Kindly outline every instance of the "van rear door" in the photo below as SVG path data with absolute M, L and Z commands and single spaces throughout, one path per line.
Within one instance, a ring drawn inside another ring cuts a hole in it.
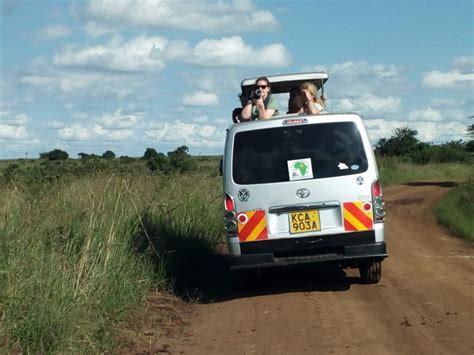
M 238 225 L 238 232 L 240 243 L 262 240 L 314 236 L 368 230 L 372 229 L 373 218 L 371 202 L 371 183 L 377 179 L 372 155 L 367 154 L 371 147 L 361 122 L 354 121 L 328 120 L 328 115 L 321 122 L 317 119 L 304 120 L 304 124 L 285 124 L 285 120 L 276 120 L 274 125 L 262 126 L 239 130 L 233 136 L 231 167 L 231 181 L 226 181 L 226 192 L 234 198 Z

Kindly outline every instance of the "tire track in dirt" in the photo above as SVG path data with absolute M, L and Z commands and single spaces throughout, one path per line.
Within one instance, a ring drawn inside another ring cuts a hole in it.
M 389 354 L 412 353 L 451 354 L 474 354 L 474 248 L 472 244 L 453 237 L 443 228 L 437 225 L 431 211 L 434 204 L 448 190 L 449 184 L 425 183 L 389 187 L 384 190 L 387 207 L 386 238 L 389 256 L 382 264 L 383 269 L 381 283 L 374 285 L 360 285 L 357 270 L 341 270 L 316 267 L 267 272 L 254 280 L 256 284 L 251 291 L 235 295 L 230 294 L 228 279 L 214 279 L 222 284 L 201 303 L 191 304 L 184 331 L 157 340 L 156 345 L 167 343 L 169 352 L 179 354 L 295 354 L 303 353 Z

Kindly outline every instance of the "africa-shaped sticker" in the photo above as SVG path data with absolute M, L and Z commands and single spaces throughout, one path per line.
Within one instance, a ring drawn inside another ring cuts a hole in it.
M 290 181 L 293 180 L 298 180 L 309 179 L 313 178 L 313 172 L 311 162 L 311 158 L 305 158 L 303 159 L 299 159 L 287 161 Z

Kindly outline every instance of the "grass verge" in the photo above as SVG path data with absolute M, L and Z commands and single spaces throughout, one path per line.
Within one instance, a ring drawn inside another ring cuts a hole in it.
M 0 240 L 2 244 L 0 250 L 0 351 L 16 351 L 28 353 L 98 353 L 112 351 L 117 345 L 113 327 L 127 316 L 130 310 L 145 299 L 150 288 L 171 289 L 179 277 L 179 266 L 190 256 L 211 254 L 220 237 L 221 203 L 214 200 L 221 197 L 222 186 L 218 178 L 202 175 L 189 175 L 184 176 L 155 176 L 145 175 L 125 177 L 111 176 L 96 176 L 71 179 L 62 182 L 34 185 L 13 182 L 0 188 Z M 182 245 L 188 245 L 188 254 L 175 251 L 183 249 Z
M 394 157 L 377 157 L 378 168 L 381 181 L 384 186 L 409 182 L 422 181 L 466 181 L 472 176 L 474 176 L 474 166 L 466 164 L 456 163 L 441 163 L 420 165 L 407 162 L 400 158 Z
M 435 207 L 434 211 L 439 223 L 445 226 L 454 234 L 471 241 L 474 241 L 474 221 L 472 217 L 472 214 L 474 210 L 474 180 L 470 180 L 449 191 L 438 203 Z

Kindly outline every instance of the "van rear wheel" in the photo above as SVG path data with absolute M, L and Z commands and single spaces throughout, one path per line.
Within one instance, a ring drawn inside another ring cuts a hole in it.
M 362 283 L 367 284 L 374 284 L 379 282 L 381 278 L 382 272 L 381 262 L 379 261 L 374 261 L 372 262 L 363 264 L 359 266 L 359 270 L 360 276 Z

